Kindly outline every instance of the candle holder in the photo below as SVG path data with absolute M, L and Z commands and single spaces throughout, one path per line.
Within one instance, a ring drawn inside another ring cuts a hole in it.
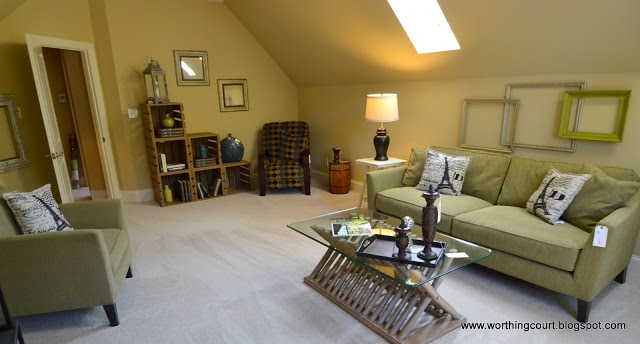
M 422 196 L 426 201 L 427 205 L 423 207 L 422 216 L 422 232 L 424 243 L 424 249 L 417 254 L 419 258 L 426 260 L 432 260 L 437 258 L 436 253 L 431 249 L 437 229 L 438 215 L 438 210 L 434 203 L 439 197 L 439 193 L 433 190 L 433 186 L 431 184 L 428 191 L 424 192 Z
M 408 234 L 410 233 L 412 228 L 414 224 L 414 219 L 406 215 L 401 221 L 400 225 L 393 230 L 396 232 L 396 241 L 395 243 L 398 248 L 398 252 L 393 254 L 393 257 L 401 259 L 411 259 L 411 253 L 406 250 L 409 245 L 409 238 Z

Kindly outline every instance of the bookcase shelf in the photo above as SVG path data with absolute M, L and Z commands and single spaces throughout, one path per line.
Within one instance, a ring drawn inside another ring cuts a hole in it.
M 154 198 L 160 206 L 165 206 L 189 202 L 237 192 L 247 189 L 252 191 L 251 162 L 243 161 L 235 163 L 222 163 L 220 145 L 220 135 L 212 132 L 206 132 L 188 133 L 187 128 L 187 123 L 183 110 L 182 103 L 140 104 L 143 117 L 145 142 Z M 174 126 L 170 128 L 163 128 L 163 120 L 168 113 L 174 120 Z M 167 185 L 172 192 L 173 202 L 167 202 L 163 190 Z M 175 166 L 179 170 L 169 171 L 164 167 Z

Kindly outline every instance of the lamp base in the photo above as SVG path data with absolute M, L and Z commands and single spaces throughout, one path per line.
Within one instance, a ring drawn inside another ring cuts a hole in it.
M 384 161 L 388 160 L 387 152 L 390 141 L 389 135 L 387 136 L 386 130 L 383 126 L 377 130 L 376 135 L 373 140 L 374 146 L 376 153 L 374 160 L 380 161 Z

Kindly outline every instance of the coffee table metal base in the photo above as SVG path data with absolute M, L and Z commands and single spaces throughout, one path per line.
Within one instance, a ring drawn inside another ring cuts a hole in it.
M 391 343 L 427 343 L 461 326 L 466 320 L 436 291 L 444 276 L 435 279 L 431 282 L 414 287 L 402 286 L 395 281 L 352 261 L 345 256 L 329 248 L 324 256 L 309 276 L 304 278 L 304 282 L 316 290 Z M 451 261 L 448 257 L 444 264 L 446 269 Z

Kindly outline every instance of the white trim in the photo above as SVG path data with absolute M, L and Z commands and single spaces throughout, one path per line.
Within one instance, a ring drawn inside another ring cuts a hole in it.
M 106 189 L 109 198 L 121 198 L 121 193 L 110 138 L 106 109 L 94 45 L 90 43 L 81 42 L 51 37 L 35 35 L 27 33 L 25 35 L 30 54 L 30 58 L 45 127 L 60 140 L 58 128 L 55 119 L 55 113 L 47 81 L 47 77 L 43 59 L 37 59 L 36 56 L 41 56 L 43 47 L 55 48 L 65 50 L 73 50 L 81 53 L 89 100 L 91 108 L 98 149 L 105 179 Z M 73 202 L 70 181 L 60 176 L 68 176 L 66 164 L 62 158 L 60 165 L 54 164 L 57 168 L 56 173 L 59 185 L 62 202 Z M 51 148 L 54 152 L 58 151 L 52 147 Z

